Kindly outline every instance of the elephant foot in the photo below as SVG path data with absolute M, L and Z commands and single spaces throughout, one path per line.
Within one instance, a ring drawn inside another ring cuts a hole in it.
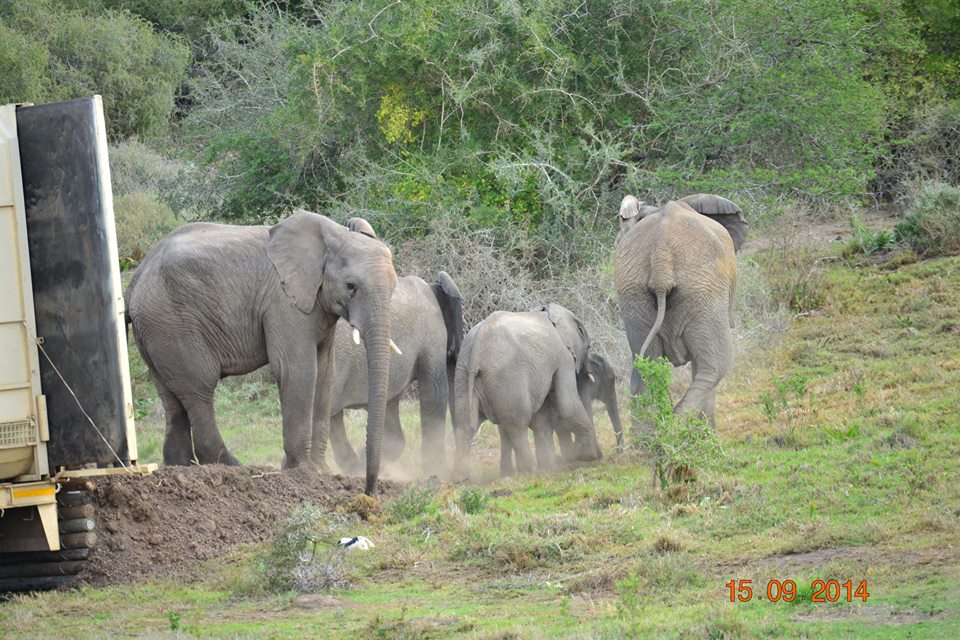
M 325 463 L 322 467 L 310 458 L 294 458 L 285 454 L 282 458 L 281 463 L 281 469 L 286 470 L 297 468 L 305 468 L 318 473 L 330 473 Z

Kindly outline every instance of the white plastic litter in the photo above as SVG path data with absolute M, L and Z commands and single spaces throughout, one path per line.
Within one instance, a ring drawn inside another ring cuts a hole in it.
M 338 543 L 339 547 L 349 550 L 367 550 L 375 547 L 372 541 L 363 536 L 357 536 L 352 538 L 341 538 Z

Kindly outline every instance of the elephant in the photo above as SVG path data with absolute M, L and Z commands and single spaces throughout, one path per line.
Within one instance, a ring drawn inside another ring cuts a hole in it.
M 279 388 L 283 430 L 284 468 L 308 465 L 323 471 L 331 397 L 334 337 L 338 318 L 343 318 L 366 343 L 370 402 L 367 430 L 366 493 L 374 493 L 378 476 L 392 344 L 389 305 L 397 280 L 389 247 L 378 239 L 351 230 L 323 216 L 300 209 L 272 227 L 223 225 L 203 222 L 184 225 L 158 242 L 139 265 L 125 294 L 126 311 L 134 336 L 163 404 L 167 421 L 163 452 L 165 464 L 188 465 L 195 455 L 199 463 L 240 464 L 227 448 L 214 420 L 214 391 L 221 377 L 245 374 L 269 363 Z
M 527 428 L 533 427 L 538 467 L 545 469 L 555 464 L 553 433 L 555 423 L 576 434 L 575 455 L 578 460 L 594 460 L 601 457 L 592 423 L 577 391 L 576 376 L 586 362 L 590 341 L 584 325 L 573 313 L 559 305 L 550 304 L 537 311 L 519 313 L 496 311 L 470 330 L 464 339 L 456 366 L 454 428 L 456 450 L 455 459 L 457 476 L 466 477 L 471 442 L 482 419 L 487 419 L 498 425 L 501 445 L 501 476 L 512 473 L 512 454 L 516 454 L 517 466 L 521 472 L 534 471 L 534 460 L 528 443 Z
M 382 454 L 386 460 L 399 458 L 405 444 L 399 416 L 400 396 L 414 380 L 418 382 L 422 434 L 421 457 L 426 475 L 442 474 L 446 467 L 444 433 L 447 405 L 452 398 L 454 369 L 464 332 L 461 295 L 454 281 L 446 272 L 440 271 L 435 282 L 430 284 L 415 276 L 400 278 L 391 301 L 392 337 L 403 353 L 391 359 Z M 342 471 L 350 473 L 357 469 L 359 462 L 346 437 L 343 420 L 343 410 L 347 408 L 367 408 L 367 367 L 364 349 L 353 342 L 349 326 L 341 319 L 335 339 L 335 374 L 332 389 L 331 422 L 331 444 L 337 464 Z
M 621 313 L 632 354 L 650 358 L 664 356 L 675 366 L 692 363 L 692 383 L 675 407 L 676 412 L 697 411 L 715 425 L 715 388 L 732 367 L 733 351 L 732 327 L 736 281 L 736 252 L 746 235 L 747 225 L 736 205 L 718 196 L 700 194 L 668 203 L 651 213 L 640 210 L 615 247 L 614 273 Z M 632 369 L 631 393 L 642 393 L 643 386 L 638 371 Z M 626 195 L 621 206 L 621 221 L 625 209 L 637 209 L 638 199 Z
M 616 375 L 612 367 L 604 357 L 596 353 L 591 352 L 588 356 L 586 364 L 577 377 L 577 382 L 580 398 L 589 416 L 593 420 L 593 404 L 597 399 L 604 404 L 611 421 L 618 447 L 622 446 L 623 431 L 620 419 L 616 386 Z

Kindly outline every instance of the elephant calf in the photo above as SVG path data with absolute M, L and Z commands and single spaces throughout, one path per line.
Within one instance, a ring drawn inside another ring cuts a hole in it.
M 583 325 L 573 313 L 558 305 L 549 305 L 538 311 L 521 313 L 494 312 L 470 331 L 464 340 L 456 367 L 454 429 L 456 445 L 457 475 L 466 476 L 471 442 L 482 419 L 487 419 L 498 425 L 501 444 L 501 475 L 512 473 L 512 454 L 516 455 L 518 469 L 523 472 L 534 471 L 534 461 L 528 442 L 527 429 L 533 427 L 539 468 L 551 468 L 554 463 L 553 429 L 556 424 L 575 435 L 576 457 L 580 460 L 598 460 L 600 452 L 591 420 L 581 400 L 577 387 L 577 374 L 585 364 L 589 347 L 589 338 Z
M 456 284 L 446 272 L 440 271 L 435 282 L 430 284 L 415 276 L 400 278 L 391 301 L 391 316 L 392 336 L 402 353 L 391 358 L 382 456 L 387 460 L 396 459 L 401 455 L 405 444 L 399 416 L 400 395 L 416 380 L 418 385 L 422 434 L 421 461 L 426 475 L 442 474 L 446 470 L 444 432 L 447 404 L 452 395 L 454 368 L 463 337 L 462 297 Z M 360 469 L 360 462 L 346 438 L 343 420 L 343 409 L 366 409 L 368 396 L 367 363 L 365 347 L 354 343 L 350 326 L 341 319 L 337 329 L 334 352 L 335 370 L 332 393 L 330 438 L 336 462 L 342 471 L 352 473 Z

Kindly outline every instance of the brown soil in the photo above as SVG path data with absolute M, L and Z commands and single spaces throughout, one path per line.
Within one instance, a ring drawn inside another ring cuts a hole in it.
M 283 472 L 267 467 L 228 467 L 219 465 L 188 467 L 163 467 L 150 476 L 115 476 L 96 479 L 94 493 L 97 510 L 97 547 L 80 577 L 84 581 L 95 585 L 142 582 L 160 578 L 196 579 L 203 562 L 221 557 L 234 545 L 267 541 L 277 525 L 299 504 L 308 503 L 331 510 L 356 498 L 363 490 L 363 478 L 319 474 L 304 468 Z M 397 494 L 398 484 L 380 481 L 378 495 Z

